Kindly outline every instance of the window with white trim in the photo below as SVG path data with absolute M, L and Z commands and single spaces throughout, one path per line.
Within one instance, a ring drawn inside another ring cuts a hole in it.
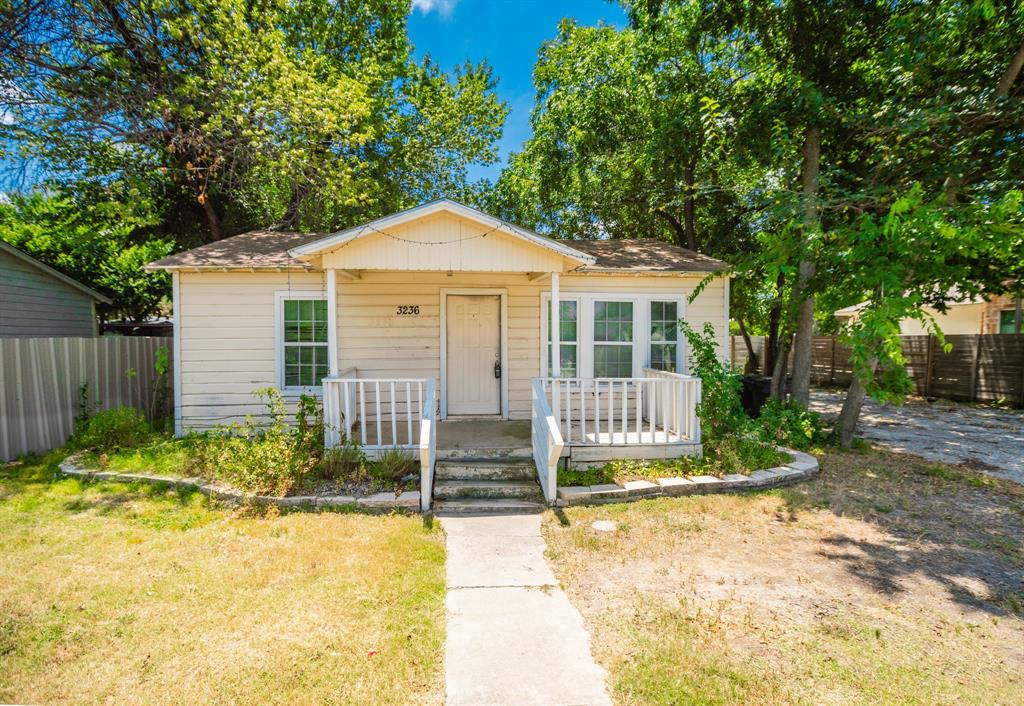
M 593 358 L 594 378 L 618 377 L 633 377 L 634 304 L 630 301 L 593 301 Z
M 320 387 L 329 370 L 327 301 L 323 299 L 293 298 L 282 298 L 281 320 L 282 324 L 281 343 L 283 386 L 287 388 Z
M 650 368 L 670 372 L 677 372 L 679 331 L 677 302 L 652 300 L 650 304 Z
M 578 336 L 579 332 L 578 319 L 578 302 L 574 300 L 561 300 L 559 320 L 558 324 L 560 333 L 560 354 L 557 368 L 560 372 L 560 377 L 578 377 Z M 549 299 L 547 306 L 548 325 L 547 330 L 548 371 L 556 370 L 552 349 L 552 336 L 551 303 Z

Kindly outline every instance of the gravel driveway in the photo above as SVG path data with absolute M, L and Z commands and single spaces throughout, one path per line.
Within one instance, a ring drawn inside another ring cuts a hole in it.
M 878 404 L 870 399 L 865 402 L 858 425 L 858 432 L 866 438 L 894 450 L 912 453 L 928 459 L 953 463 L 965 463 L 996 476 L 1024 484 L 1024 415 L 1021 411 L 972 406 L 945 401 L 928 402 L 921 400 L 910 401 L 901 406 Z M 839 414 L 844 394 L 816 389 L 812 393 L 811 408 L 830 418 Z

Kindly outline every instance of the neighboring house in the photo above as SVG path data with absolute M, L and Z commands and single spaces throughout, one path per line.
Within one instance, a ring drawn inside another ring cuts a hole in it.
M 677 320 L 713 324 L 722 355 L 727 355 L 729 281 L 722 262 L 655 240 L 599 241 L 553 240 L 449 200 L 440 200 L 335 234 L 253 231 L 166 258 L 147 266 L 173 272 L 177 432 L 205 428 L 260 411 L 253 391 L 275 386 L 292 401 L 302 392 L 323 395 L 331 445 L 348 432 L 371 453 L 394 445 L 424 451 L 432 420 L 475 419 L 483 425 L 469 437 L 480 444 L 510 437 L 542 466 L 564 454 L 576 462 L 602 458 L 675 456 L 699 451 L 699 424 L 693 410 L 699 398 L 699 380 L 684 375 L 689 364 Z M 549 325 L 551 302 L 558 302 L 559 325 Z M 713 277 L 691 303 L 686 299 L 709 275 Z M 438 453 L 445 451 L 447 428 L 439 428 Z M 551 350 L 558 350 L 559 370 L 551 370 Z
M 972 300 L 961 302 L 950 301 L 946 313 L 941 313 L 930 307 L 923 307 L 924 311 L 934 317 L 936 322 L 944 335 L 1015 333 L 1020 300 L 1008 295 L 1004 295 L 987 300 Z M 901 323 L 901 335 L 924 335 L 928 332 L 921 321 L 914 319 L 904 319 Z M 859 304 L 835 311 L 836 318 L 842 323 L 856 319 L 864 304 Z
M 33 258 L 10 244 L 0 240 L 0 337 L 91 337 L 97 335 L 96 302 L 111 304 L 108 298 Z

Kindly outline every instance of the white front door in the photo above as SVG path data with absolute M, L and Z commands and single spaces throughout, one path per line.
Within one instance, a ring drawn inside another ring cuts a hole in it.
M 446 316 L 447 384 L 448 415 L 498 415 L 501 410 L 500 390 L 501 384 L 499 363 L 501 351 L 500 330 L 500 297 L 496 295 L 448 295 Z

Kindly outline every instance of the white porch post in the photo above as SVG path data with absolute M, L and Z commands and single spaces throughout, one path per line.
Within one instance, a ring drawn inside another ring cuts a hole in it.
M 339 372 L 339 361 L 337 341 L 337 291 L 336 287 L 337 279 L 336 270 L 329 267 L 326 271 L 327 279 L 327 305 L 328 327 L 328 343 L 329 375 L 334 378 Z
M 549 360 L 549 376 L 556 378 L 560 377 L 560 301 L 559 280 L 560 276 L 558 272 L 553 272 L 551 276 L 550 315 L 551 347 L 551 354 Z

